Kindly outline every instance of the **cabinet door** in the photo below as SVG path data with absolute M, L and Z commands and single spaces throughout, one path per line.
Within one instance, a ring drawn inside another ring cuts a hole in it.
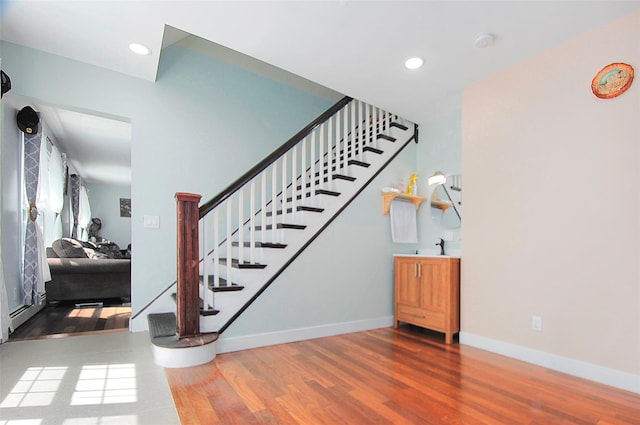
M 420 307 L 426 310 L 433 312 L 442 313 L 446 312 L 448 303 L 447 288 L 448 288 L 447 263 L 443 261 L 423 260 L 420 264 L 420 272 L 422 285 L 422 289 L 420 303 Z
M 411 259 L 397 258 L 396 260 L 395 269 L 396 303 L 419 308 L 421 300 L 421 283 L 418 277 L 418 265 L 416 261 Z

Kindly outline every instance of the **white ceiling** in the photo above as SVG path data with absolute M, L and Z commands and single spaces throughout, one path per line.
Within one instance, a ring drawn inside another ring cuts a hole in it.
M 364 100 L 418 122 L 423 122 L 449 99 L 457 97 L 465 86 L 580 34 L 640 9 L 639 1 L 298 1 L 82 1 L 43 0 L 2 2 L 1 11 L 1 39 L 11 42 L 102 67 L 150 81 L 155 80 L 166 24 L 258 59 L 344 94 Z M 125 137 L 130 144 L 130 130 L 124 130 L 122 120 L 106 117 L 66 120 L 67 112 L 58 112 L 62 133 L 57 138 L 73 138 L 77 127 L 84 127 L 85 152 L 70 147 L 69 156 L 77 156 L 79 162 L 87 161 L 92 149 L 86 147 L 88 137 L 121 149 Z M 496 45 L 483 49 L 476 48 L 472 41 L 481 31 L 496 34 Z M 414 55 L 424 57 L 425 64 L 420 70 L 408 71 L 403 66 L 404 59 Z M 144 57 L 133 55 L 127 47 L 130 42 L 142 43 L 152 48 L 152 54 Z M 112 142 L 100 138 L 96 127 L 104 124 L 115 125 Z M 175 31 L 166 33 L 165 45 L 174 40 Z

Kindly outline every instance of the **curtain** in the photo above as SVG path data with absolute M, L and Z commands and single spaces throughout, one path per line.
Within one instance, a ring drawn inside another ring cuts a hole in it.
M 40 161 L 42 150 L 42 138 L 39 132 L 35 134 L 23 133 L 24 147 L 24 177 L 26 200 L 28 204 L 28 215 L 26 222 L 23 273 L 23 305 L 41 304 L 40 293 L 44 292 L 44 282 L 51 279 L 48 265 L 46 259 L 42 230 L 38 221 L 38 202 L 42 203 L 47 196 L 41 191 L 39 196 Z
M 78 219 L 79 211 L 80 187 L 80 179 L 78 175 L 74 174 L 70 176 L 71 204 L 71 210 L 73 219 L 72 232 L 72 238 L 77 238 Z
M 63 234 L 62 225 L 62 218 L 61 214 L 64 203 L 64 185 L 65 173 L 63 159 L 59 151 L 55 145 L 51 145 L 52 149 L 49 161 L 48 177 L 49 189 L 48 204 L 47 209 L 52 215 L 52 220 L 47 222 L 46 229 L 49 236 L 46 241 L 48 246 L 57 239 L 61 238 Z
M 91 211 L 87 191 L 79 175 L 73 174 L 71 177 L 71 203 L 73 218 L 73 224 L 72 237 L 84 241 L 88 240 L 88 229 L 91 219 Z
M 87 191 L 85 186 L 81 182 L 79 193 L 78 225 L 78 229 L 77 233 L 80 240 L 87 241 L 89 238 L 88 231 L 88 227 L 91 221 L 91 211 Z

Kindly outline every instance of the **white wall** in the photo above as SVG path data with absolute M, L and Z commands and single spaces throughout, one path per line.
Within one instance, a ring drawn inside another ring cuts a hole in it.
M 20 174 L 22 159 L 20 155 L 21 150 L 20 145 L 19 131 L 16 124 L 16 117 L 18 110 L 6 104 L 3 97 L 2 116 L 2 145 L 0 187 L 2 187 L 2 213 L 1 217 L 2 233 L 2 262 L 5 281 L 7 287 L 9 312 L 22 304 L 20 252 L 21 248 L 20 239 L 21 202 L 20 193 L 21 189 L 20 182 Z
M 594 371 L 615 376 L 612 382 L 640 392 L 640 175 L 640 85 L 637 81 L 623 96 L 609 100 L 597 99 L 591 92 L 591 80 L 600 69 L 613 62 L 627 62 L 640 71 L 640 14 L 636 14 L 573 40 L 468 87 L 463 94 L 462 134 L 465 187 L 464 254 L 462 265 L 462 340 L 478 342 L 490 348 L 520 351 L 547 359 L 550 367 L 566 362 L 586 372 Z M 531 330 L 532 315 L 542 316 L 543 332 Z
M 116 243 L 122 249 L 126 249 L 131 242 L 131 217 L 120 217 L 120 198 L 131 198 L 131 189 L 129 185 L 114 185 L 99 183 L 87 183 L 86 186 L 90 203 L 92 217 L 97 217 L 101 219 L 102 227 L 99 234 L 104 238 Z

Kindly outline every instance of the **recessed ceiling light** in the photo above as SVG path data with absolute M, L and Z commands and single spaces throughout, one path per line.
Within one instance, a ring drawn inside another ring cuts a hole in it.
M 417 69 L 421 67 L 424 63 L 423 59 L 419 57 L 411 57 L 405 61 L 405 67 L 409 69 Z
M 130 43 L 129 46 L 130 50 L 139 55 L 147 55 L 151 54 L 151 49 L 141 44 L 135 43 Z

